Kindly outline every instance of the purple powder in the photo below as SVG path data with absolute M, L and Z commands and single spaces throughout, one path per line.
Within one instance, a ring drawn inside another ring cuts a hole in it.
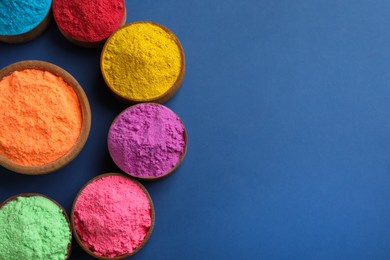
M 185 152 L 186 143 L 185 136 L 185 129 L 183 124 L 177 115 L 172 111 L 163 105 L 150 103 L 145 103 L 132 106 L 122 112 L 114 121 L 109 131 L 108 138 L 108 147 L 111 157 L 118 167 L 131 176 L 142 178 L 156 178 L 164 176 L 173 170 L 180 162 Z

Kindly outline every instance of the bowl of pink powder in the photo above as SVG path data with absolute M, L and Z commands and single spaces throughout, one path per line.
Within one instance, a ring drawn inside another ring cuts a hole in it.
M 179 117 L 171 110 L 164 105 L 153 103 L 141 103 L 128 108 L 118 115 L 111 125 L 108 135 L 108 148 L 110 156 L 120 169 L 131 176 L 145 180 L 156 180 L 168 176 L 180 165 L 184 158 L 187 146 L 187 136 L 185 126 Z
M 68 72 L 53 64 L 41 61 L 32 60 L 14 63 L 0 70 L 0 165 L 13 171 L 20 173 L 34 175 L 48 173 L 61 168 L 72 161 L 82 149 L 89 135 L 91 120 L 91 114 L 88 99 L 79 83 Z
M 122 259 L 135 254 L 146 244 L 153 230 L 155 217 L 154 208 L 151 198 L 144 186 L 134 179 L 128 176 L 117 173 L 108 173 L 96 177 L 88 182 L 79 192 L 74 202 L 71 214 L 71 221 L 74 232 L 75 239 L 85 252 L 98 259 Z

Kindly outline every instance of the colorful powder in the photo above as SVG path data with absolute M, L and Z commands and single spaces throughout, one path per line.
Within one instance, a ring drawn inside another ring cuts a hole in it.
M 115 163 L 125 172 L 135 177 L 148 178 L 162 177 L 174 169 L 179 163 L 184 155 L 186 143 L 184 126 L 176 114 L 164 106 L 157 104 L 145 103 L 130 107 L 121 113 L 113 123 L 109 131 L 108 138 L 108 146 L 110 154 Z
M 150 100 L 163 95 L 174 85 L 180 74 L 182 67 L 182 61 L 181 50 L 179 46 L 178 41 L 174 34 L 167 31 L 155 24 L 151 23 L 134 23 L 120 29 L 109 38 L 103 50 L 101 58 L 101 65 L 102 73 L 107 83 L 115 93 L 122 97 L 134 100 Z
M 41 260 L 53 259 L 57 260 L 66 259 L 68 248 L 71 242 L 71 233 L 69 225 L 60 207 L 50 200 L 41 196 L 34 196 L 30 197 L 19 197 L 9 202 L 0 208 L 0 260 L 27 259 Z
M 48 14 L 50 10 L 51 6 L 51 0 L 30 0 L 26 1 L 16 0 L 0 1 L 0 35 L 12 36 L 13 35 L 19 35 L 30 31 L 38 26 L 45 18 Z
M 56 22 L 61 31 L 75 39 L 88 42 L 95 42 L 103 40 L 109 37 L 114 31 L 118 29 L 125 16 L 125 6 L 123 0 L 96 0 L 92 1 L 86 0 L 53 0 L 53 14 Z
M 62 78 L 55 75 L 50 72 L 36 69 L 28 69 L 20 71 L 16 71 L 5 77 L 0 82 L 0 154 L 6 157 L 17 164 L 33 166 L 46 164 L 52 162 L 66 154 L 73 148 L 81 132 L 82 120 L 82 113 L 78 97 L 73 88 L 66 83 Z
M 153 224 L 151 203 L 144 190 L 133 181 L 123 176 L 115 175 L 113 176 L 107 176 L 94 180 L 83 189 L 78 198 L 74 206 L 74 221 L 75 229 L 83 245 L 95 254 L 100 256 L 113 257 L 131 253 L 141 245 L 147 237 L 149 231 Z

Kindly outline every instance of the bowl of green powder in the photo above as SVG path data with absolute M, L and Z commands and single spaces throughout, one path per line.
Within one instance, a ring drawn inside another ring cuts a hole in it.
M 69 259 L 71 248 L 72 236 L 70 222 L 67 214 L 61 205 L 52 199 L 40 194 L 32 193 L 23 193 L 11 197 L 0 205 L 0 259 L 32 259 L 36 260 L 57 259 Z

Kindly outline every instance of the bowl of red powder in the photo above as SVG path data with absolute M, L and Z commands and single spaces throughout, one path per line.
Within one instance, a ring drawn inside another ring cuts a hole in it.
M 111 157 L 118 167 L 126 173 L 134 177 L 146 180 L 156 180 L 167 176 L 175 170 L 180 165 L 184 158 L 187 147 L 187 136 L 185 126 L 179 117 L 171 110 L 163 105 L 155 103 L 141 103 L 128 108 L 118 115 L 111 125 L 108 135 L 108 149 Z
M 0 165 L 19 173 L 35 175 L 52 172 L 66 165 L 77 156 L 83 147 L 89 135 L 91 120 L 91 114 L 88 99 L 79 83 L 67 72 L 54 64 L 33 60 L 14 63 L 0 70 Z
M 130 177 L 117 173 L 108 173 L 96 177 L 88 182 L 79 192 L 74 202 L 71 215 L 71 221 L 74 232 L 74 237 L 81 247 L 89 254 L 99 259 L 122 259 L 133 255 L 141 249 L 148 240 L 153 230 L 155 217 L 154 208 L 152 201 L 149 194 L 142 184 Z
M 97 0 L 93 1 L 85 0 L 53 0 L 53 15 L 59 29 L 66 39 L 70 40 L 71 42 L 83 47 L 98 47 L 102 46 L 107 38 L 120 27 L 124 25 L 126 21 L 126 8 L 124 0 Z
M 41 194 L 33 193 L 24 193 L 10 197 L 0 205 L 0 259 L 69 259 L 71 253 L 72 237 L 72 230 L 68 215 L 63 207 L 54 200 Z

